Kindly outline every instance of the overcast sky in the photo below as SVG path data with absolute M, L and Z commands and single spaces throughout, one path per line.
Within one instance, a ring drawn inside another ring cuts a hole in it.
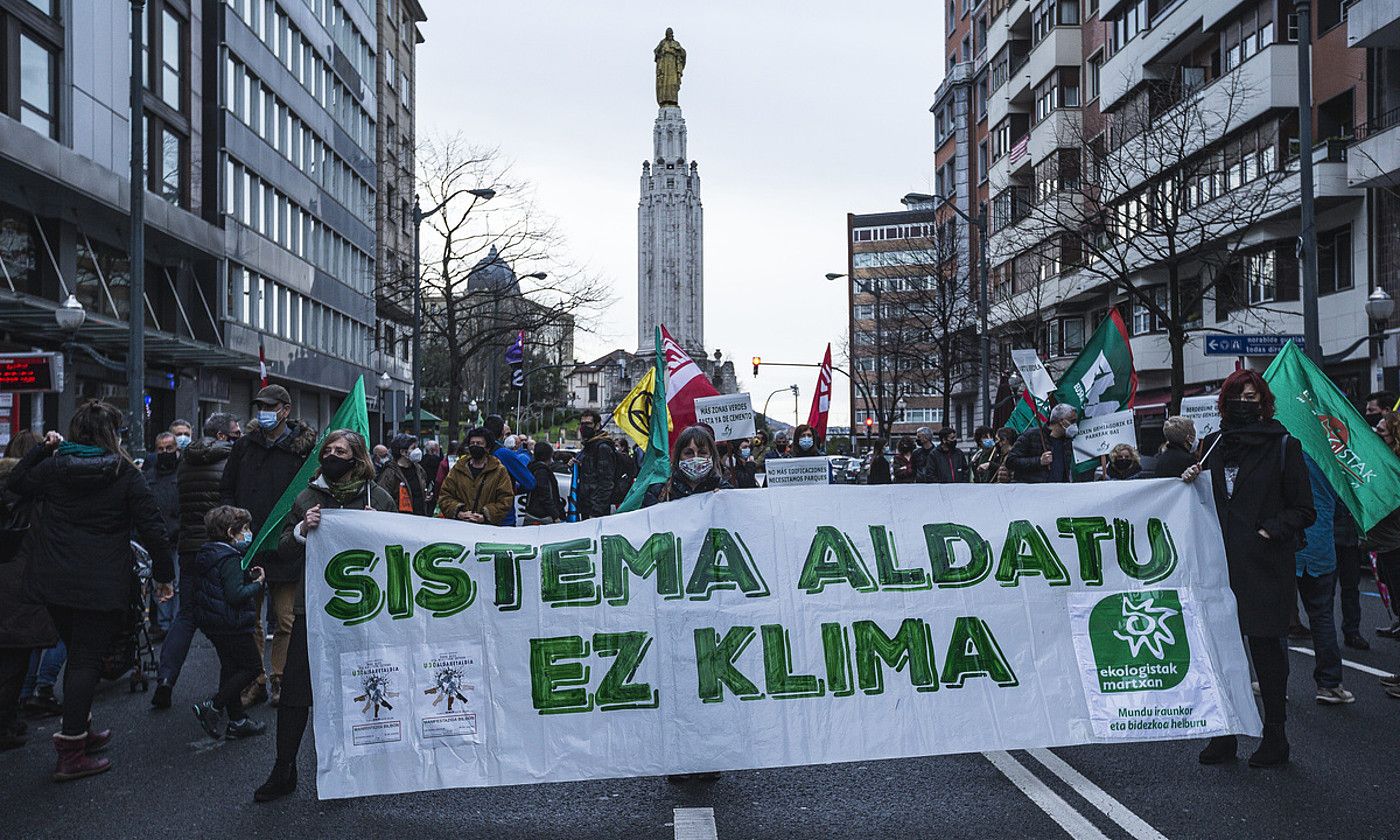
M 473 144 L 498 147 L 536 187 L 539 206 L 559 220 L 573 260 L 597 271 L 616 287 L 616 299 L 593 335 L 579 334 L 576 355 L 585 361 L 616 347 L 636 348 L 636 219 L 641 163 L 649 157 L 655 116 L 653 49 L 670 25 L 688 54 L 680 100 L 689 132 L 688 155 L 699 164 L 705 213 L 705 343 L 733 360 L 758 409 L 769 392 L 795 383 L 801 388 L 801 419 L 805 421 L 817 372 L 809 369 L 767 369 L 754 382 L 748 360 L 755 354 L 774 361 L 818 362 L 829 340 L 838 359 L 847 323 L 845 285 L 824 280 L 826 272 L 846 272 L 845 213 L 896 210 L 909 191 L 932 191 L 932 95 L 941 75 L 940 5 L 923 0 L 887 0 L 866 4 L 840 0 L 711 0 L 676 3 L 623 0 L 531 0 L 521 3 L 427 0 L 417 84 L 419 133 L 462 133 Z M 849 422 L 846 378 L 837 374 L 832 424 Z M 773 398 L 772 415 L 791 422 L 794 400 L 785 394 Z

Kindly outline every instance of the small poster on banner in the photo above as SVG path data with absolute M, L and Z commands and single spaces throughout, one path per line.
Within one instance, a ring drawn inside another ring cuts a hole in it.
M 1182 398 L 1181 404 L 1181 415 L 1194 420 L 1197 442 L 1214 432 L 1219 431 L 1221 423 L 1218 411 L 1218 395 L 1213 395 Z
M 1073 442 L 1076 463 L 1083 463 L 1109 454 L 1115 445 L 1124 443 L 1137 447 L 1136 434 L 1133 410 L 1127 410 L 1090 418 L 1081 419 L 1078 423 L 1078 433 Z
M 809 457 L 781 459 L 770 458 L 765 461 L 766 475 L 766 486 L 773 487 L 812 485 L 824 485 L 830 483 L 830 469 L 828 460 L 824 457 Z
M 350 754 L 358 755 L 410 745 L 410 735 L 405 725 L 409 700 L 405 693 L 411 688 L 405 652 L 402 648 L 381 648 L 376 650 L 341 654 L 341 687 L 346 747 Z
M 696 422 L 710 427 L 717 441 L 733 440 L 751 437 L 755 434 L 754 414 L 749 394 L 729 394 L 716 396 L 700 397 L 695 400 Z
M 483 652 L 480 642 L 450 642 L 436 647 L 420 649 L 420 655 L 415 661 L 415 685 L 414 704 L 417 709 L 420 742 L 423 747 L 430 748 L 481 742 L 479 720 L 484 708 L 476 696 L 482 687 Z

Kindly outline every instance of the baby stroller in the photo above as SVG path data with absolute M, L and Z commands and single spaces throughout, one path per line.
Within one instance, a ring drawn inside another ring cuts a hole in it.
M 133 564 L 128 605 L 122 632 L 114 642 L 112 649 L 102 660 L 100 672 L 103 679 L 115 681 L 127 675 L 130 693 L 148 691 L 150 677 L 158 671 L 158 660 L 148 632 L 147 616 L 155 602 L 151 555 L 139 544 L 132 540 Z

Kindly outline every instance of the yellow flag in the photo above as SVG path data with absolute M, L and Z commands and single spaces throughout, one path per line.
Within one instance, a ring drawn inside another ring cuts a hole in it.
M 653 367 L 624 398 L 614 411 L 612 417 L 617 426 L 640 446 L 645 447 L 649 439 L 653 389 L 655 381 L 655 371 Z M 667 414 L 669 427 L 670 414 L 669 409 Z

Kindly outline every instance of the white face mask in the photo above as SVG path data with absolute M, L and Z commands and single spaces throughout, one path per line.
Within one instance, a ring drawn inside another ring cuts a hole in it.
M 408 457 L 411 462 L 416 463 L 420 463 L 423 457 L 423 453 L 421 449 L 415 448 L 408 451 Z
M 799 444 L 802 448 L 807 449 L 811 448 L 814 443 L 814 439 L 809 436 L 804 436 L 799 439 Z
M 191 442 L 191 436 L 186 434 L 180 434 L 176 436 L 177 449 L 183 450 L 189 446 Z
M 685 476 L 693 481 L 699 480 L 709 474 L 713 468 L 712 458 L 707 457 L 686 458 L 679 462 L 680 470 Z
M 1077 423 L 1072 423 L 1065 427 L 1064 433 L 1066 438 L 1071 439 L 1077 436 L 1078 430 Z

